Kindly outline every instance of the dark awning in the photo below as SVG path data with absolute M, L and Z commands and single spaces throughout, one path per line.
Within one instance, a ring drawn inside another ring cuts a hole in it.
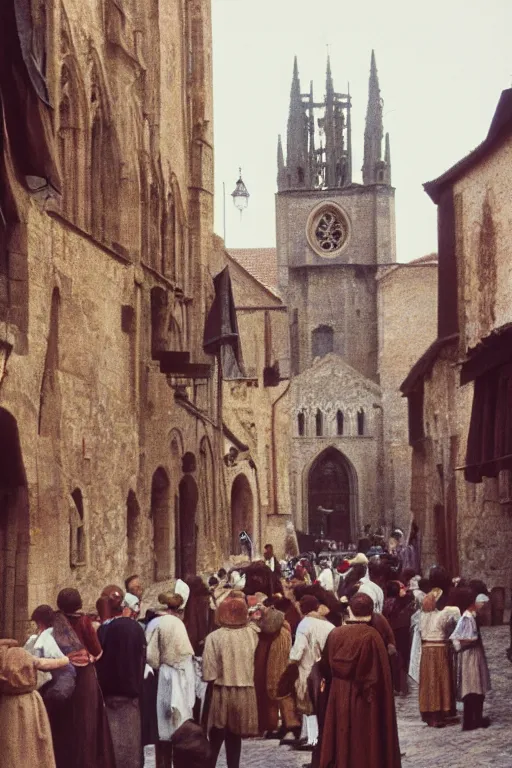
M 235 379 L 244 377 L 244 371 L 240 339 L 237 318 L 233 295 L 229 269 L 227 266 L 214 277 L 215 297 L 207 317 L 205 325 L 203 343 L 204 351 L 208 354 L 219 354 L 224 379 Z
M 462 365 L 460 380 L 461 385 L 464 385 L 487 373 L 492 370 L 508 363 L 512 362 L 512 323 L 509 323 L 495 330 L 488 336 L 483 339 L 474 347 L 468 350 L 466 361 Z

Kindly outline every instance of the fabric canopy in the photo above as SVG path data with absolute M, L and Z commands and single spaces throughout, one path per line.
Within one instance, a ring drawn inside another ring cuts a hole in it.
M 486 372 L 475 380 L 473 402 L 466 457 L 465 478 L 468 482 L 479 483 L 485 477 L 497 477 L 502 469 L 512 469 L 512 362 Z
M 219 354 L 224 379 L 232 379 L 245 378 L 237 318 L 229 270 L 227 266 L 213 278 L 215 297 L 206 320 L 203 341 L 204 351 L 208 354 Z

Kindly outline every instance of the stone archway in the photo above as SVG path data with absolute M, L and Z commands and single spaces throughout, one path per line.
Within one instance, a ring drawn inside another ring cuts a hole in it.
M 197 525 L 196 520 L 198 499 L 199 495 L 197 484 L 192 474 L 196 469 L 196 462 L 194 454 L 188 452 L 183 456 L 182 465 L 184 475 L 179 485 L 179 535 L 177 543 L 176 575 L 182 578 L 196 575 L 197 561 Z
M 0 408 L 0 637 L 23 637 L 28 614 L 28 560 L 29 538 L 29 509 L 27 484 L 16 419 L 5 409 Z
M 351 468 L 346 458 L 335 447 L 329 447 L 322 452 L 313 463 L 308 473 L 308 525 L 309 533 L 318 536 L 340 541 L 347 545 L 353 538 L 353 521 L 355 517 L 354 503 L 355 491 Z
M 152 479 L 151 494 L 151 516 L 153 523 L 154 578 L 157 582 L 171 577 L 171 539 L 170 516 L 170 484 L 168 476 L 165 470 L 160 466 L 155 472 Z
M 254 503 L 252 490 L 248 479 L 245 474 L 238 474 L 234 480 L 231 491 L 232 548 L 232 554 L 239 554 L 241 550 L 239 535 L 241 531 L 245 530 L 253 540 L 253 521 Z

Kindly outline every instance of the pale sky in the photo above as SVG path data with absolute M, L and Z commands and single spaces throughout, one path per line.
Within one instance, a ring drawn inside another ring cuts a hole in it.
M 332 0 L 212 0 L 213 14 L 216 231 L 223 235 L 223 181 L 226 185 L 227 246 L 233 248 L 275 246 L 276 139 L 280 132 L 285 143 L 293 59 L 297 54 L 302 92 L 309 90 L 309 80 L 313 80 L 317 99 L 324 96 L 327 45 L 330 51 L 335 89 L 344 93 L 348 81 L 352 98 L 352 138 L 354 181 L 360 183 L 371 49 L 375 49 L 381 92 L 384 102 L 384 130 L 390 133 L 393 184 L 396 188 L 397 260 L 408 261 L 436 250 L 436 208 L 421 188 L 423 183 L 441 174 L 484 139 L 502 90 L 512 86 L 512 0 Z M 241 221 L 230 196 L 236 184 L 239 165 L 251 197 Z

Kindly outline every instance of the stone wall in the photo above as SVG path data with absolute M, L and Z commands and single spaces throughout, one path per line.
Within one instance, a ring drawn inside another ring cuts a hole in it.
M 139 572 L 145 581 L 168 578 L 183 569 L 184 550 L 196 549 L 196 570 L 216 567 L 230 552 L 231 513 L 223 473 L 222 405 L 216 362 L 202 352 L 204 317 L 214 295 L 211 279 L 213 166 L 210 0 L 174 1 L 165 4 L 107 0 L 93 5 L 67 0 L 45 4 L 48 80 L 52 100 L 55 154 L 63 182 L 63 198 L 58 202 L 29 194 L 9 176 L 21 223 L 8 231 L 7 303 L 2 293 L 0 342 L 8 339 L 12 348 L 0 392 L 0 414 L 11 413 L 17 424 L 28 486 L 29 516 L 15 520 L 7 507 L 8 528 L 0 533 L 0 584 L 4 606 L 0 630 L 23 633 L 28 612 L 41 602 L 53 604 L 60 587 L 78 586 L 88 608 L 106 583 L 121 582 L 131 572 Z M 193 362 L 211 363 L 211 379 L 170 378 L 161 373 L 154 351 L 189 351 Z M 180 541 L 178 522 L 191 518 L 186 541 Z M 1 444 L 2 456 L 13 446 Z
M 256 280 L 224 251 L 222 242 L 216 238 L 216 271 L 225 265 L 229 266 L 238 321 L 246 378 L 235 381 L 225 381 L 223 385 L 224 421 L 230 430 L 249 450 L 237 456 L 236 465 L 228 470 L 227 488 L 232 490 L 237 476 L 241 471 L 247 476 L 253 497 L 251 529 L 256 550 L 260 555 L 267 540 L 273 543 L 278 556 L 285 555 L 286 522 L 291 519 L 288 464 L 289 450 L 289 383 L 284 369 L 289 356 L 288 319 L 286 308 L 279 297 Z M 234 515 L 233 526 L 238 521 Z
M 437 324 L 437 263 L 434 256 L 431 262 L 397 265 L 382 273 L 378 281 L 379 351 L 379 379 L 382 390 L 382 402 L 384 426 L 384 491 L 386 518 L 390 526 L 399 527 L 407 533 L 410 526 L 410 506 L 411 484 L 410 480 L 411 452 L 408 441 L 408 414 L 407 401 L 402 395 L 399 388 L 412 366 L 436 338 Z
M 454 182 L 455 221 L 459 319 L 459 339 L 443 349 L 424 379 L 424 417 L 425 439 L 414 446 L 412 460 L 412 484 L 411 507 L 423 533 L 423 563 L 425 568 L 433 563 L 445 560 L 450 567 L 465 576 L 485 579 L 489 587 L 504 586 L 509 598 L 512 585 L 510 554 L 512 544 L 512 529 L 507 478 L 485 478 L 482 483 L 474 484 L 465 482 L 463 468 L 466 462 L 466 450 L 473 396 L 473 383 L 460 387 L 460 366 L 469 350 L 492 331 L 512 321 L 511 257 L 509 179 L 512 156 L 512 142 L 509 138 Z

